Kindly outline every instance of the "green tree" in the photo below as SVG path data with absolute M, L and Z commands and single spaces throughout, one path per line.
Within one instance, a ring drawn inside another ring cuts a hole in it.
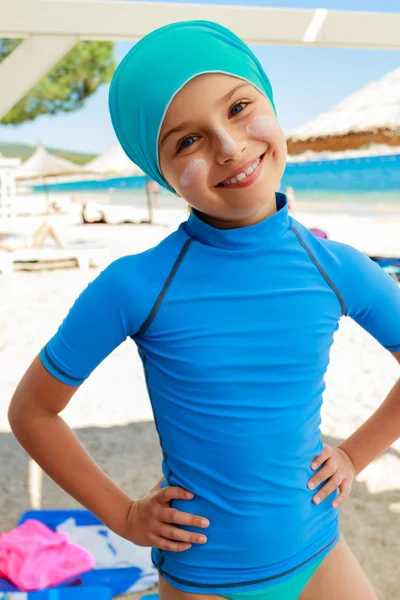
M 114 42 L 103 42 L 81 41 L 50 70 L 43 79 L 34 86 L 27 95 L 18 102 L 0 121 L 4 125 L 15 125 L 36 119 L 40 115 L 48 114 L 52 115 L 74 111 L 82 107 L 86 98 L 90 96 L 97 90 L 99 86 L 110 81 L 116 66 L 114 54 Z M 18 46 L 21 40 L 11 39 L 0 39 L 0 63 Z

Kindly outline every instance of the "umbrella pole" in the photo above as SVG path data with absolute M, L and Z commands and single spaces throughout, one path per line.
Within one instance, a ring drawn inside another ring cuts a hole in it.
M 46 178 L 46 176 L 42 176 L 42 185 L 44 189 L 45 194 L 46 214 L 50 214 L 51 213 L 50 206 L 49 197 L 49 193 Z
M 149 179 L 150 178 L 146 177 L 145 187 L 146 191 L 146 196 L 148 212 L 149 222 L 151 225 L 153 222 L 153 209 L 151 197 L 148 184 L 149 183 Z

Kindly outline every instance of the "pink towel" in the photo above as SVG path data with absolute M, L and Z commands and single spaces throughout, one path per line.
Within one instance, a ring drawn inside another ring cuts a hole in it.
M 69 542 L 67 533 L 55 533 L 40 522 L 35 520 L 27 520 L 24 524 L 9 532 L 0 535 L 0 576 L 8 579 L 22 591 L 33 591 L 56 585 L 72 577 L 87 571 L 94 567 L 95 560 L 87 551 Z

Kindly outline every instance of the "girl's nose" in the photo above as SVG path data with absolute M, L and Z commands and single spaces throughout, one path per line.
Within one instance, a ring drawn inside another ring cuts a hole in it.
M 229 160 L 239 158 L 245 147 L 245 143 L 234 139 L 224 128 L 221 124 L 215 127 L 215 133 L 218 141 L 217 148 L 217 162 L 223 163 Z

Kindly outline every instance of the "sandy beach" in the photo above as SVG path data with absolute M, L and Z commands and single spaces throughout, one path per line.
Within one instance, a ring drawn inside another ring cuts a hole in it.
M 11 434 L 7 419 L 7 408 L 16 385 L 31 361 L 54 332 L 79 293 L 99 272 L 98 268 L 85 272 L 73 268 L 49 271 L 19 272 L 7 277 L 0 276 L 2 307 L 0 322 L 0 440 L 0 532 L 13 528 L 20 514 L 30 508 L 67 508 L 76 506 L 75 502 L 46 477 L 41 480 L 37 470 Z M 63 414 L 98 464 L 133 498 L 138 498 L 150 489 L 160 477 L 161 455 L 141 365 L 133 343 L 128 340 L 105 360 L 76 394 Z M 372 582 L 380 600 L 400 600 L 400 577 L 397 569 L 400 549 L 400 445 L 399 441 L 356 478 L 350 498 L 341 510 L 341 524 L 344 535 Z M 362 329 L 349 319 L 343 319 L 336 337 L 326 381 L 322 421 L 323 440 L 336 446 L 357 428 L 376 410 L 399 375 L 399 368 L 393 357 Z M 78 210 L 68 215 L 56 215 L 49 218 L 64 240 L 91 239 L 109 247 L 108 262 L 123 255 L 139 252 L 153 246 L 170 233 L 186 218 L 185 208 L 155 210 L 155 225 L 81 225 Z M 331 238 L 348 243 L 371 254 L 400 256 L 400 213 L 388 215 L 383 211 L 375 214 L 351 215 L 339 212 L 317 211 L 315 207 L 298 205 L 295 217 L 307 226 L 324 228 Z M 32 232 L 44 217 L 22 217 L 14 225 L 21 231 Z M 128 596 L 136 600 L 144 594 Z

